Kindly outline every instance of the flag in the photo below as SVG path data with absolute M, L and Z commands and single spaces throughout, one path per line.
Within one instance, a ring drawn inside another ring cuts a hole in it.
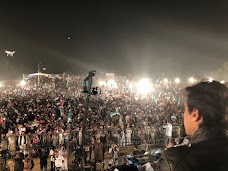
M 71 113 L 68 113 L 68 123 L 71 122 L 72 122 L 72 117 Z
M 51 78 L 55 78 L 62 79 L 63 78 L 63 74 L 50 74 L 49 78 L 50 77 Z
M 120 117 L 120 113 L 118 112 L 111 112 L 110 115 L 112 117 L 116 115 L 119 115 Z

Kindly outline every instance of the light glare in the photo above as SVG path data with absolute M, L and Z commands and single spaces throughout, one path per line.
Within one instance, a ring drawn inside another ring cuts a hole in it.
M 190 83 L 194 83 L 195 81 L 196 80 L 192 77 L 190 77 L 189 80 Z
M 168 79 L 166 77 L 164 80 L 164 83 L 168 83 Z
M 131 83 L 129 83 L 129 89 L 132 90 L 133 88 L 133 84 Z
M 118 87 L 116 81 L 112 79 L 108 81 L 107 84 L 107 85 L 111 87 L 116 88 Z
M 27 85 L 26 84 L 26 83 L 23 79 L 21 82 L 20 80 L 20 85 L 23 86 Z
M 106 82 L 104 81 L 100 81 L 99 84 L 101 86 L 106 86 Z
M 208 81 L 211 82 L 213 81 L 213 78 L 209 78 Z
M 140 94 L 145 94 L 143 95 L 150 93 L 152 91 L 152 87 L 150 82 L 149 79 L 145 78 L 141 79 L 139 82 L 138 80 L 137 87 L 137 93 Z
M 180 79 L 178 78 L 176 78 L 175 81 L 175 83 L 178 83 L 176 84 L 180 83 Z

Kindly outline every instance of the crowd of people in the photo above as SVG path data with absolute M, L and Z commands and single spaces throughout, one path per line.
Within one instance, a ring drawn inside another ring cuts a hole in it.
M 15 167 L 20 168 L 24 167 L 31 170 L 34 166 L 33 157 L 40 157 L 40 166 L 41 170 L 47 170 L 47 161 L 50 155 L 52 170 L 56 169 L 67 170 L 68 156 L 70 151 L 77 149 L 78 146 L 82 145 L 82 139 L 83 119 L 86 109 L 86 96 L 82 92 L 82 82 L 85 76 L 68 76 L 60 80 L 52 81 L 48 84 L 42 83 L 39 88 L 35 83 L 36 79 L 28 81 L 24 87 L 3 89 L 1 91 L 0 102 L 2 145 L 3 157 L 9 150 L 9 155 L 15 159 Z M 129 84 L 140 77 L 114 77 L 118 87 L 101 85 L 97 95 L 92 95 L 90 98 L 89 110 L 86 129 L 86 140 L 84 146 L 88 146 L 87 155 L 91 159 L 93 150 L 94 152 L 95 161 L 103 162 L 104 158 L 104 152 L 114 145 L 119 146 L 138 145 L 144 143 L 154 143 L 158 140 L 164 139 L 167 140 L 172 137 L 180 138 L 180 127 L 183 123 L 183 115 L 184 107 L 180 93 L 181 89 L 174 84 L 166 85 L 160 85 L 154 84 L 155 91 L 145 95 L 139 95 L 133 90 L 129 88 Z M 172 131 L 167 134 L 167 123 L 172 125 Z M 165 143 L 167 147 L 167 141 Z

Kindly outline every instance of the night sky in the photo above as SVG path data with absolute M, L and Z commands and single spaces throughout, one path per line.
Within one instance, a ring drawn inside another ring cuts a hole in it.
M 193 75 L 201 75 L 210 76 L 209 74 L 228 60 L 228 1 L 207 1 L 200 3 L 196 1 L 189 3 L 179 1 L 183 3 L 138 3 L 134 2 L 130 3 L 111 3 L 111 1 L 92 1 L 89 3 L 66 3 L 48 3 L 40 1 L 39 3 L 24 3 L 20 2 L 8 4 L 1 3 L 0 12 L 0 79 L 10 79 L 21 78 L 21 73 L 33 73 L 37 71 L 37 65 L 40 61 L 43 67 L 47 68 L 46 73 L 61 73 L 65 72 L 78 73 L 88 72 L 93 69 L 104 72 L 114 72 L 120 74 L 139 73 L 147 73 L 154 77 L 159 77 L 163 72 L 166 76 L 186 78 Z M 3 50 L 17 51 L 13 57 L 7 57 Z

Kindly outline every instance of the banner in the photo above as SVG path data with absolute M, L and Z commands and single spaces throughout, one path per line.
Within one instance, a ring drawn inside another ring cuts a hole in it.
M 63 74 L 50 74 L 49 78 L 55 78 L 62 79 L 63 78 Z
M 120 113 L 118 112 L 111 112 L 110 115 L 112 117 L 116 115 L 119 115 L 120 117 Z
M 35 77 L 35 75 L 33 74 L 29 74 L 27 75 L 23 74 L 23 79 L 27 79 Z

